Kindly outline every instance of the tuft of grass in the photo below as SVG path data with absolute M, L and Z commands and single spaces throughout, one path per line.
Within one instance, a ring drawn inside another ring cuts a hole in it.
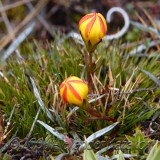
M 63 102 L 59 95 L 59 84 L 67 77 L 71 75 L 82 77 L 86 80 L 87 76 L 85 68 L 84 56 L 85 48 L 72 41 L 67 40 L 58 45 L 56 41 L 48 45 L 48 51 L 41 48 L 37 43 L 33 44 L 29 43 L 19 49 L 22 57 L 21 58 L 16 55 L 10 57 L 6 63 L 1 64 L 1 71 L 4 75 L 0 77 L 0 108 L 3 115 L 5 126 L 10 122 L 8 125 L 7 134 L 3 140 L 3 144 L 10 140 L 15 133 L 17 138 L 24 140 L 19 142 L 26 147 L 39 145 L 44 147 L 44 153 L 46 157 L 55 157 L 62 154 L 72 157 L 81 157 L 81 153 L 78 148 L 85 139 L 84 136 L 88 137 L 94 133 L 108 126 L 112 125 L 112 122 L 95 118 L 90 115 L 83 110 L 72 105 L 68 105 Z M 154 53 L 150 51 L 147 57 L 139 57 L 137 53 L 133 56 L 129 55 L 130 50 L 121 46 L 123 45 L 118 41 L 111 44 L 101 43 L 95 52 L 94 57 L 96 69 L 92 78 L 93 84 L 93 93 L 88 95 L 89 101 L 105 95 L 91 103 L 92 107 L 97 109 L 106 115 L 116 120 L 120 124 L 108 133 L 103 135 L 90 144 L 93 151 L 84 150 L 84 156 L 89 156 L 86 154 L 91 154 L 95 157 L 94 153 L 111 146 L 112 150 L 107 150 L 100 156 L 110 156 L 118 153 L 114 148 L 119 141 L 123 142 L 129 139 L 134 139 L 129 137 L 134 134 L 134 130 L 138 125 L 143 130 L 141 123 L 151 119 L 159 109 L 159 105 L 156 99 L 160 94 L 160 89 L 153 79 L 149 77 L 143 72 L 144 70 L 151 74 L 158 80 L 160 67 L 159 60 L 159 53 L 153 57 L 149 57 Z M 30 131 L 40 106 L 28 77 L 32 77 L 39 93 L 41 99 L 48 111 L 52 114 L 54 121 L 49 120 L 47 112 L 40 110 L 38 114 L 38 120 L 53 128 L 59 133 L 68 138 L 63 141 L 59 140 L 40 124 L 36 123 L 31 133 L 31 136 L 26 143 L 25 139 Z M 128 150 L 128 154 L 138 153 L 133 150 Z M 125 157 L 126 155 L 123 156 L 124 150 L 118 152 L 120 156 Z M 97 148 L 93 147 L 99 142 L 101 145 Z M 149 142 L 143 137 L 146 146 Z M 10 120 L 8 120 L 13 109 L 13 114 Z M 125 135 L 128 135 L 127 139 Z M 11 141 L 9 145 L 13 143 Z

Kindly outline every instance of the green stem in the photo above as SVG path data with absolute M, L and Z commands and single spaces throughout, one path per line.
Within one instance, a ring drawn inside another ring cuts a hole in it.
M 109 121 L 116 122 L 117 120 L 111 117 L 109 117 L 102 113 L 96 109 L 92 108 L 91 104 L 88 103 L 88 99 L 87 101 L 86 99 L 81 107 L 82 109 L 86 111 L 92 116 L 98 119 L 99 120 L 105 120 Z
M 92 81 L 92 77 L 94 73 L 93 70 L 94 65 L 93 67 L 92 54 L 92 52 L 88 52 L 87 54 L 86 52 L 86 58 L 85 56 L 87 67 L 87 77 L 88 83 L 89 93 L 92 93 L 92 83 L 93 85 Z

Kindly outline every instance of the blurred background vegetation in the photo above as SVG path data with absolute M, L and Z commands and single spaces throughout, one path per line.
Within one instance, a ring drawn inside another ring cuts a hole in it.
M 149 18 L 156 20 L 157 23 L 159 23 L 160 7 L 160 0 L 154 0 L 151 1 L 143 0 L 138 1 L 134 0 L 129 0 L 131 1 L 125 0 L 122 1 L 118 0 L 67 0 L 69 1 L 61 0 L 2 0 L 0 2 L 0 11 L 1 15 L 0 20 L 0 50 L 6 49 L 9 44 L 19 35 L 23 32 L 25 28 L 30 27 L 32 28 L 30 34 L 25 38 L 29 41 L 32 39 L 37 39 L 40 44 L 45 47 L 46 41 L 53 41 L 55 33 L 63 34 L 67 34 L 71 31 L 77 31 L 77 24 L 80 18 L 85 14 L 89 12 L 94 11 L 102 13 L 104 16 L 110 8 L 117 6 L 121 7 L 126 10 L 132 20 L 135 20 L 144 24 L 147 26 L 151 23 L 146 14 L 145 15 L 145 10 L 151 17 Z M 108 34 L 116 32 L 123 26 L 123 19 L 120 15 L 115 13 L 112 22 L 108 26 Z M 129 40 L 140 39 L 141 35 L 139 34 L 138 30 L 133 28 L 133 34 L 128 35 L 127 38 Z M 34 27 L 31 27 L 31 22 L 35 23 Z

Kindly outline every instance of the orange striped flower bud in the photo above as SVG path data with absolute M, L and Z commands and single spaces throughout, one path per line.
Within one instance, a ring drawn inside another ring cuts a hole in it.
M 60 95 L 64 101 L 70 104 L 74 104 L 80 106 L 82 106 L 84 98 L 85 99 L 87 99 L 88 89 L 88 84 L 87 86 L 86 82 L 79 78 L 74 76 L 71 76 L 69 77 L 62 82 L 60 86 Z
M 91 13 L 89 14 L 88 14 L 81 18 L 79 22 L 79 29 L 82 37 L 85 43 L 88 50 L 89 51 L 94 51 L 97 45 L 101 42 L 102 38 L 106 35 L 107 30 L 107 26 L 106 21 L 102 14 L 98 13 Z

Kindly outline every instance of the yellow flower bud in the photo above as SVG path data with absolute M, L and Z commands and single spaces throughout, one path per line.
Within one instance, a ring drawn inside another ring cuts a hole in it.
M 101 42 L 102 38 L 106 35 L 107 30 L 107 26 L 106 21 L 102 14 L 98 13 L 94 13 L 96 12 L 92 13 L 86 15 L 80 19 L 79 24 L 79 29 L 82 37 L 85 43 L 88 50 L 89 51 L 94 51 L 97 45 Z
M 74 76 L 71 76 L 69 77 L 63 81 L 60 85 L 60 95 L 64 101 L 70 104 L 74 104 L 80 106 L 82 106 L 84 98 L 85 99 L 87 99 L 88 89 L 88 84 L 87 86 L 86 82 L 79 78 Z

